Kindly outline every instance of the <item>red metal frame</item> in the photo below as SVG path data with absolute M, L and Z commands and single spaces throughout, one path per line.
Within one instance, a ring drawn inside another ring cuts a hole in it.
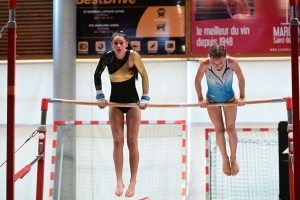
M 15 80 L 16 58 L 16 27 L 8 27 L 8 35 L 7 62 L 8 67 L 7 78 L 8 76 L 7 83 L 7 166 L 6 189 L 6 200 L 14 200 L 14 180 L 15 160 L 15 156 L 14 152 L 15 148 Z M 8 3 L 9 10 L 16 9 L 16 0 L 9 0 L 9 5 Z
M 298 47 L 299 43 L 298 42 L 298 32 L 299 24 L 295 22 L 296 18 L 295 17 L 297 16 L 291 16 L 291 22 L 290 26 L 291 30 L 290 29 L 291 37 L 291 61 L 292 83 L 293 113 L 293 135 L 294 157 L 294 173 L 293 180 L 294 188 L 292 188 L 294 195 L 289 199 L 300 199 L 300 171 L 298 171 L 300 164 L 300 154 L 297 153 L 300 152 L 300 139 L 299 130 L 300 126 L 299 109 L 300 108 L 299 103 L 299 60 L 298 55 L 299 57 Z M 296 0 L 290 0 L 290 6 L 291 10 L 298 6 L 298 1 Z
M 293 164 L 290 156 L 293 156 L 294 154 L 293 150 L 290 149 L 290 145 L 293 140 L 292 138 L 288 137 L 288 141 L 289 159 L 289 192 L 290 200 L 294 200 L 294 195 L 295 197 L 294 190 L 294 181 Z M 286 107 L 288 114 L 288 124 L 292 124 L 292 119 L 289 118 L 292 116 L 292 112 L 293 104 L 292 98 L 288 97 L 287 99 L 286 97 Z M 291 131 L 292 133 L 292 130 L 288 130 L 288 135 Z
M 44 182 L 44 177 L 45 161 L 45 157 L 46 139 L 46 129 L 38 131 L 40 134 L 44 134 L 44 138 L 40 139 L 42 138 L 39 139 L 38 154 L 43 156 L 42 157 L 38 162 L 37 165 L 37 177 L 36 196 L 36 200 L 43 200 Z M 41 108 L 42 113 L 41 120 L 41 124 L 42 126 L 46 126 L 46 117 L 48 109 L 48 99 L 44 99 L 46 98 L 42 99 Z

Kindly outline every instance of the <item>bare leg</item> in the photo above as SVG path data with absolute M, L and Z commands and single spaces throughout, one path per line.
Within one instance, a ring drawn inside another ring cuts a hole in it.
M 223 160 L 223 172 L 228 176 L 232 175 L 231 174 L 230 164 L 228 155 L 227 154 L 226 148 L 225 131 L 224 124 L 223 120 L 221 107 L 209 107 L 207 108 L 209 116 L 215 128 L 216 133 L 216 137 L 217 143 L 221 153 Z
M 231 175 L 234 176 L 239 172 L 239 165 L 237 161 L 236 156 L 237 147 L 238 137 L 236 131 L 235 125 L 237 113 L 237 106 L 230 106 L 226 107 L 225 105 L 224 110 L 224 111 L 226 126 L 226 130 L 228 134 L 229 138 L 229 142 L 231 154 L 230 158 L 231 168 Z
M 115 193 L 118 197 L 122 196 L 123 192 L 124 185 L 122 177 L 123 163 L 123 156 L 124 136 L 124 115 L 118 108 L 114 107 L 110 107 L 109 110 L 109 114 L 110 124 L 112 132 L 114 145 L 113 156 L 114 162 L 117 181 L 117 187 Z
M 126 116 L 127 126 L 127 143 L 129 151 L 129 158 L 131 174 L 130 182 L 127 190 L 125 196 L 129 198 L 135 195 L 135 191 L 136 180 L 137 174 L 139 160 L 138 141 L 138 135 L 140 124 L 141 116 L 141 112 L 139 108 L 132 108 L 127 112 Z

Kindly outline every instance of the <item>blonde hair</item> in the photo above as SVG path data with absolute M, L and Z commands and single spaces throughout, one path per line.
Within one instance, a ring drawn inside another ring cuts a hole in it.
M 211 46 L 209 50 L 209 57 L 213 58 L 217 58 L 226 57 L 227 54 L 225 45 L 221 45 L 215 44 Z

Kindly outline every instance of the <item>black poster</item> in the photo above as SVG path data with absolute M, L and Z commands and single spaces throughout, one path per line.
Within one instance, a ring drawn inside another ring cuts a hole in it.
M 122 30 L 127 34 L 131 46 L 140 54 L 185 54 L 185 0 L 151 0 L 147 1 L 141 0 L 77 0 L 77 55 L 99 55 L 111 49 L 111 36 L 113 32 Z

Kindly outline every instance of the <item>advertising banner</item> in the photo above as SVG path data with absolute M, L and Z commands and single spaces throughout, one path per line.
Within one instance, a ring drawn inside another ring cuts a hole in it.
M 111 36 L 113 32 L 122 30 L 126 33 L 134 50 L 142 54 L 185 54 L 185 0 L 153 0 L 149 1 L 135 0 L 77 0 L 77 55 L 96 55 L 101 54 L 106 51 L 111 50 Z
M 191 15 L 192 22 L 191 23 L 191 38 L 192 54 L 207 54 L 210 46 L 213 44 L 222 44 L 226 45 L 229 54 L 269 54 L 273 55 L 284 54 L 289 54 L 291 50 L 290 19 L 290 11 L 289 0 L 192 0 L 191 5 L 192 10 Z

